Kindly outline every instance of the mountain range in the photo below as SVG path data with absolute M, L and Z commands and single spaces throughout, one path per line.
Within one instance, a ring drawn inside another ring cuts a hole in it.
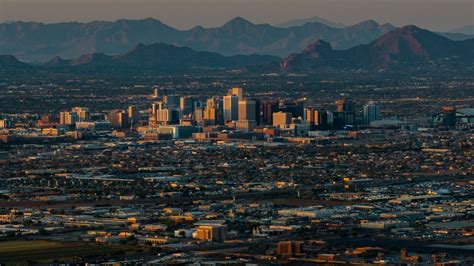
M 198 51 L 206 51 L 219 53 L 223 55 L 252 54 L 263 54 L 284 57 L 291 53 L 300 51 L 320 38 L 329 42 L 334 49 L 345 49 L 358 45 L 368 43 L 395 28 L 389 24 L 380 25 L 371 19 L 354 25 L 343 28 L 334 28 L 318 22 L 308 22 L 303 25 L 286 28 L 275 27 L 269 24 L 254 24 L 240 17 L 236 17 L 222 26 L 213 28 L 204 28 L 199 26 L 188 30 L 178 30 L 152 18 L 139 20 L 118 20 L 114 22 L 98 21 L 87 23 L 72 22 L 47 24 L 32 22 L 13 22 L 0 24 L 0 54 L 11 54 L 22 60 L 44 62 L 55 56 L 59 56 L 63 58 L 75 58 L 81 55 L 94 53 L 117 54 L 123 53 L 140 43 L 146 44 L 163 43 L 188 47 Z
M 280 67 L 282 71 L 306 71 L 324 68 L 343 69 L 370 69 L 375 70 L 391 68 L 401 68 L 426 67 L 434 65 L 459 66 L 457 65 L 472 66 L 474 62 L 474 39 L 459 41 L 454 41 L 433 32 L 410 25 L 396 29 L 365 45 L 361 45 L 344 50 L 334 50 L 328 42 L 320 40 L 310 45 L 302 52 L 292 54 L 280 62 Z
M 283 59 L 279 57 L 267 55 L 245 55 L 225 56 L 217 53 L 197 51 L 187 47 L 180 47 L 164 43 L 146 44 L 139 44 L 126 52 L 116 55 L 107 55 L 103 53 L 88 53 L 73 59 L 64 59 L 57 56 L 45 63 L 36 67 L 42 69 L 66 68 L 70 69 L 95 70 L 99 68 L 104 71 L 119 69 L 130 71 L 137 70 L 170 71 L 178 70 L 213 69 L 245 69 L 249 71 L 266 72 L 272 71 L 295 72 L 303 72 L 321 69 L 365 69 L 369 70 L 396 69 L 407 71 L 413 68 L 430 68 L 434 67 L 456 69 L 456 67 L 474 67 L 474 39 L 459 41 L 454 41 L 439 34 L 413 26 L 406 26 L 389 32 L 369 43 L 342 50 L 333 49 L 332 45 L 324 40 L 318 40 L 312 43 L 300 52 L 293 53 Z M 31 69 L 31 65 L 21 62 L 11 55 L 0 56 L 0 69 Z
M 121 68 L 134 69 L 141 69 L 163 71 L 220 68 L 241 68 L 250 65 L 256 65 L 279 61 L 279 57 L 264 55 L 246 55 L 224 56 L 216 53 L 196 51 L 187 47 L 179 47 L 162 43 L 157 43 L 148 45 L 139 44 L 125 53 L 113 56 L 106 55 L 101 53 L 86 54 L 74 59 L 63 59 L 59 57 L 55 57 L 43 65 L 45 67 L 71 67 L 92 68 L 103 67 L 113 69 Z

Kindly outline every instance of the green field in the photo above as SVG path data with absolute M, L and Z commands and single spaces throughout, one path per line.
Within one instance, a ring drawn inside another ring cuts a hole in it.
M 115 254 L 123 253 L 126 251 L 135 251 L 124 246 L 114 245 L 100 245 L 93 243 L 83 243 L 79 242 L 75 243 L 67 243 L 39 240 L 19 240 L 17 241 L 8 241 L 0 242 L 0 263 L 10 265 L 24 265 L 32 263 L 44 263 L 68 261 L 74 260 L 77 261 L 82 257 L 109 256 Z

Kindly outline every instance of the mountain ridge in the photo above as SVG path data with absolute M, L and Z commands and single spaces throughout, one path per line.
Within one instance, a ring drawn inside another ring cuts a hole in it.
M 210 52 L 196 51 L 187 47 L 179 47 L 162 43 L 157 43 L 153 44 L 138 44 L 133 48 L 122 54 L 114 55 L 108 55 L 101 53 L 86 54 L 74 59 L 63 59 L 59 57 L 54 57 L 43 65 L 48 68 L 61 67 L 98 67 L 121 68 L 148 69 L 163 70 L 178 70 L 214 68 L 237 68 L 255 64 L 261 64 L 281 60 L 277 57 L 262 55 L 248 55 L 226 56 Z
M 345 50 L 334 50 L 329 43 L 322 41 L 315 42 L 299 53 L 294 53 L 282 60 L 279 67 L 283 71 L 302 71 L 320 68 L 330 68 L 341 69 L 345 68 L 382 69 L 398 67 L 411 67 L 423 65 L 427 66 L 434 63 L 471 64 L 474 62 L 474 39 L 462 41 L 454 41 L 432 32 L 412 25 L 408 25 L 387 33 L 370 43 L 365 45 L 361 45 Z
M 255 24 L 241 17 L 237 17 L 220 26 L 212 28 L 205 28 L 198 26 L 188 30 L 179 30 L 169 26 L 159 20 L 152 18 L 137 20 L 131 20 L 123 19 L 112 22 L 106 21 L 94 21 L 86 23 L 74 22 L 53 23 L 49 24 L 33 22 L 17 22 L 0 24 L 0 54 L 11 54 L 25 61 L 45 61 L 57 56 L 64 58 L 76 58 L 80 55 L 94 53 L 117 54 L 123 53 L 139 43 L 150 44 L 160 42 L 178 46 L 185 46 L 200 51 L 216 52 L 224 55 L 253 54 L 273 55 L 282 57 L 301 50 L 316 39 L 325 39 L 336 49 L 345 49 L 361 44 L 366 44 L 394 28 L 390 24 L 366 23 L 362 22 L 345 28 L 334 28 L 318 22 L 310 22 L 300 26 L 288 28 L 280 28 L 267 24 Z

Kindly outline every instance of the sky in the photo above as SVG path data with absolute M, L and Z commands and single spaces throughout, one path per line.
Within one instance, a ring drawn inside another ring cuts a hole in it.
M 236 16 L 241 16 L 255 23 L 267 23 L 274 24 L 293 19 L 317 16 L 333 21 L 350 25 L 368 19 L 373 19 L 380 23 L 389 22 L 397 26 L 401 26 L 411 24 L 434 30 L 445 31 L 462 26 L 474 24 L 474 0 L 0 0 L 0 21 L 34 21 L 50 23 L 54 22 L 75 21 L 86 22 L 96 20 L 139 19 L 150 17 L 156 18 L 169 25 L 181 29 L 188 29 L 198 25 L 209 27 L 219 26 Z

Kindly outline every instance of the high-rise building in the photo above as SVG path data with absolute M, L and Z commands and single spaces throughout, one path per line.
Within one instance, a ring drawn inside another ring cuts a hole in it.
M 180 118 L 180 113 L 178 109 L 170 108 L 166 107 L 166 104 L 162 102 L 157 102 L 153 104 L 152 105 L 152 112 L 150 115 L 149 125 L 152 126 L 163 125 L 167 125 L 171 124 L 178 123 Z
M 310 125 L 314 125 L 315 123 L 315 112 L 316 108 L 314 107 L 308 107 L 306 108 L 305 109 L 305 119 Z
M 157 110 L 156 117 L 156 121 L 158 124 L 165 125 L 170 124 L 172 121 L 172 116 L 170 110 L 171 109 L 164 108 L 162 109 Z
M 183 115 L 187 115 L 193 112 L 194 110 L 194 99 L 190 97 L 186 96 L 180 98 L 180 109 Z
M 331 128 L 333 126 L 334 122 L 334 116 L 333 112 L 330 111 L 326 111 L 327 117 L 327 123 L 329 128 Z
M 122 110 L 113 110 L 108 114 L 107 119 L 110 123 L 113 128 L 120 129 L 127 128 L 129 124 L 128 119 L 128 113 Z
M 290 124 L 291 124 L 292 116 L 292 114 L 287 112 L 280 112 L 282 111 L 274 113 L 273 114 L 273 126 L 279 127 L 283 128 Z
M 134 125 L 135 124 L 138 122 L 139 118 L 139 113 L 136 107 L 132 105 L 128 107 L 128 116 L 130 124 Z
M 270 101 L 268 102 L 264 102 L 261 104 L 262 116 L 262 120 L 263 124 L 268 125 L 272 125 L 273 123 L 273 113 L 278 112 L 279 110 L 279 104 L 278 102 L 274 102 Z
M 78 116 L 76 112 L 60 112 L 60 124 L 63 125 L 73 125 L 77 122 L 79 121 L 79 120 Z
M 153 88 L 152 94 L 152 98 L 156 98 L 155 99 L 159 97 L 159 89 L 157 88 Z
M 373 103 L 370 103 L 363 106 L 363 122 L 365 125 L 369 125 L 370 123 L 374 121 L 379 120 L 380 113 L 379 106 Z
M 223 97 L 223 106 L 224 118 L 224 122 L 234 121 L 238 120 L 239 111 L 239 100 L 238 96 L 234 95 L 228 95 Z
M 336 100 L 336 112 L 342 112 L 351 113 L 355 113 L 355 104 L 352 100 L 351 98 L 344 98 L 346 99 L 342 99 Z
M 348 125 L 354 125 L 355 123 L 355 104 L 352 100 L 351 98 L 344 98 L 346 99 L 342 99 L 336 100 L 336 109 L 335 120 L 337 125 L 335 126 L 342 127 Z
M 329 125 L 328 120 L 328 113 L 325 109 L 319 108 L 314 110 L 314 124 L 317 129 L 327 129 Z
M 244 120 L 256 121 L 257 116 L 256 114 L 257 110 L 256 105 L 257 107 L 256 102 L 255 100 L 242 100 L 237 103 L 239 104 L 238 111 L 238 119 L 239 121 Z
M 194 113 L 194 119 L 196 122 L 201 124 L 203 122 L 204 118 L 204 110 L 200 107 L 196 107 Z
M 244 99 L 244 96 L 243 89 L 238 87 L 234 87 L 229 90 L 229 95 L 232 95 L 237 96 L 239 101 L 240 101 Z
M 89 120 L 89 110 L 88 108 L 80 107 L 76 107 L 72 108 L 71 112 L 75 112 L 76 113 L 78 118 L 78 122 L 84 122 Z
M 180 97 L 175 95 L 167 95 L 163 96 L 163 101 L 166 107 L 170 109 L 174 109 L 179 107 L 180 103 Z
M 220 99 L 216 97 L 212 97 L 206 101 L 206 106 L 204 109 L 204 117 L 203 121 L 205 125 L 217 125 L 222 124 L 224 119 L 223 114 L 223 105 L 221 99 Z

